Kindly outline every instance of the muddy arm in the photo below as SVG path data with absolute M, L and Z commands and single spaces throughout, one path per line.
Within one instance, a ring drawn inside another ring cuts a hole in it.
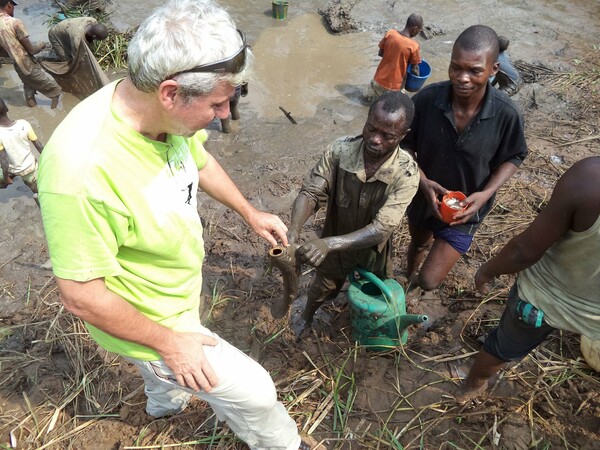
M 332 236 L 308 242 L 298 249 L 297 253 L 300 260 L 317 268 L 331 251 L 357 250 L 378 245 L 389 238 L 390 233 L 379 227 L 375 224 L 370 224 L 365 227 L 348 234 L 337 236 Z
M 314 212 L 317 202 L 316 200 L 311 198 L 301 191 L 294 202 L 292 209 L 291 223 L 289 229 L 288 236 L 288 240 L 290 244 L 297 242 L 303 226 L 309 218 Z
M 34 55 L 40 52 L 45 49 L 46 44 L 42 42 L 39 43 L 34 45 L 30 40 L 28 37 L 24 37 L 19 41 L 30 55 Z

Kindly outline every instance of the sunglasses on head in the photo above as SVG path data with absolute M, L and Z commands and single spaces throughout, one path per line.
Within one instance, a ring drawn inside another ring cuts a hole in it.
M 172 74 L 166 79 L 170 79 L 178 75 L 185 73 L 228 73 L 235 74 L 239 73 L 244 69 L 246 64 L 247 50 L 250 47 L 246 41 L 245 35 L 242 30 L 236 29 L 242 39 L 242 47 L 234 54 L 228 58 L 211 63 L 201 65 Z

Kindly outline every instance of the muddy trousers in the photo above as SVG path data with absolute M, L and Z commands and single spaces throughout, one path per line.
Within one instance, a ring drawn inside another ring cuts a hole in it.
M 314 315 L 318 308 L 326 302 L 334 300 L 340 292 L 344 284 L 346 279 L 345 277 L 339 278 L 327 277 L 321 274 L 317 271 L 316 276 L 307 293 L 307 303 L 303 314 L 303 318 L 308 324 L 312 323 Z
M 124 358 L 138 367 L 145 382 L 145 392 L 148 398 L 146 410 L 149 415 L 158 417 L 183 411 L 194 395 L 209 403 L 220 421 L 226 421 L 232 431 L 252 449 L 287 450 L 299 450 L 300 440 L 295 421 L 291 419 L 283 405 L 277 401 L 275 386 L 268 372 L 256 362 L 233 346 L 202 326 L 199 332 L 215 337 L 220 342 L 214 347 L 204 346 L 204 352 L 217 376 L 218 384 L 210 393 L 198 392 L 178 385 L 172 372 L 162 360 L 152 361 L 142 361 L 129 358 Z
M 60 95 L 62 90 L 58 84 L 50 74 L 43 70 L 39 63 L 37 63 L 30 75 L 26 75 L 21 71 L 17 65 L 14 65 L 15 70 L 24 85 L 24 93 L 26 99 L 33 99 L 38 91 L 44 95 L 52 99 Z

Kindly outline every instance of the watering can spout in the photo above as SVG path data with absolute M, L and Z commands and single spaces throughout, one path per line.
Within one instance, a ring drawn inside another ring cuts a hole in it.
M 428 315 L 412 314 L 403 314 L 405 315 L 400 315 L 399 320 L 399 329 L 400 333 L 404 332 L 409 326 L 418 324 L 423 323 L 428 321 Z

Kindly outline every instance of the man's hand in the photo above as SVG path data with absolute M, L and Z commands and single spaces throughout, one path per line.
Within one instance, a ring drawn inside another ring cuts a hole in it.
M 493 287 L 493 284 L 495 277 L 487 272 L 484 263 L 478 270 L 475 275 L 475 285 L 478 291 L 485 295 L 487 295 Z
M 440 203 L 439 196 L 442 196 L 450 191 L 436 182 L 432 180 L 426 178 L 422 176 L 421 179 L 419 188 L 422 192 L 432 212 L 433 216 L 437 219 L 441 221 L 443 220 L 441 214 L 439 210 Z
M 182 386 L 190 388 L 196 391 L 202 390 L 208 393 L 218 384 L 218 380 L 212 368 L 206 358 L 203 349 L 204 345 L 215 346 L 218 342 L 214 337 L 197 333 L 183 333 L 173 332 L 174 336 L 168 350 L 161 353 L 161 357 L 174 374 L 178 383 Z
M 257 234 L 267 240 L 271 246 L 275 247 L 280 240 L 284 246 L 288 246 L 288 239 L 286 234 L 288 230 L 286 225 L 281 220 L 278 216 L 260 211 L 256 210 L 248 219 L 248 223 Z
M 461 206 L 466 206 L 465 210 L 461 212 L 457 212 L 454 217 L 456 220 L 449 225 L 458 225 L 466 223 L 473 215 L 477 213 L 482 206 L 489 200 L 489 196 L 482 192 L 475 192 L 467 197 L 467 198 L 460 203 Z
M 329 245 L 326 239 L 316 239 L 318 240 L 311 241 L 303 245 L 297 249 L 296 253 L 302 261 L 315 267 L 318 267 L 328 255 L 330 251 Z

